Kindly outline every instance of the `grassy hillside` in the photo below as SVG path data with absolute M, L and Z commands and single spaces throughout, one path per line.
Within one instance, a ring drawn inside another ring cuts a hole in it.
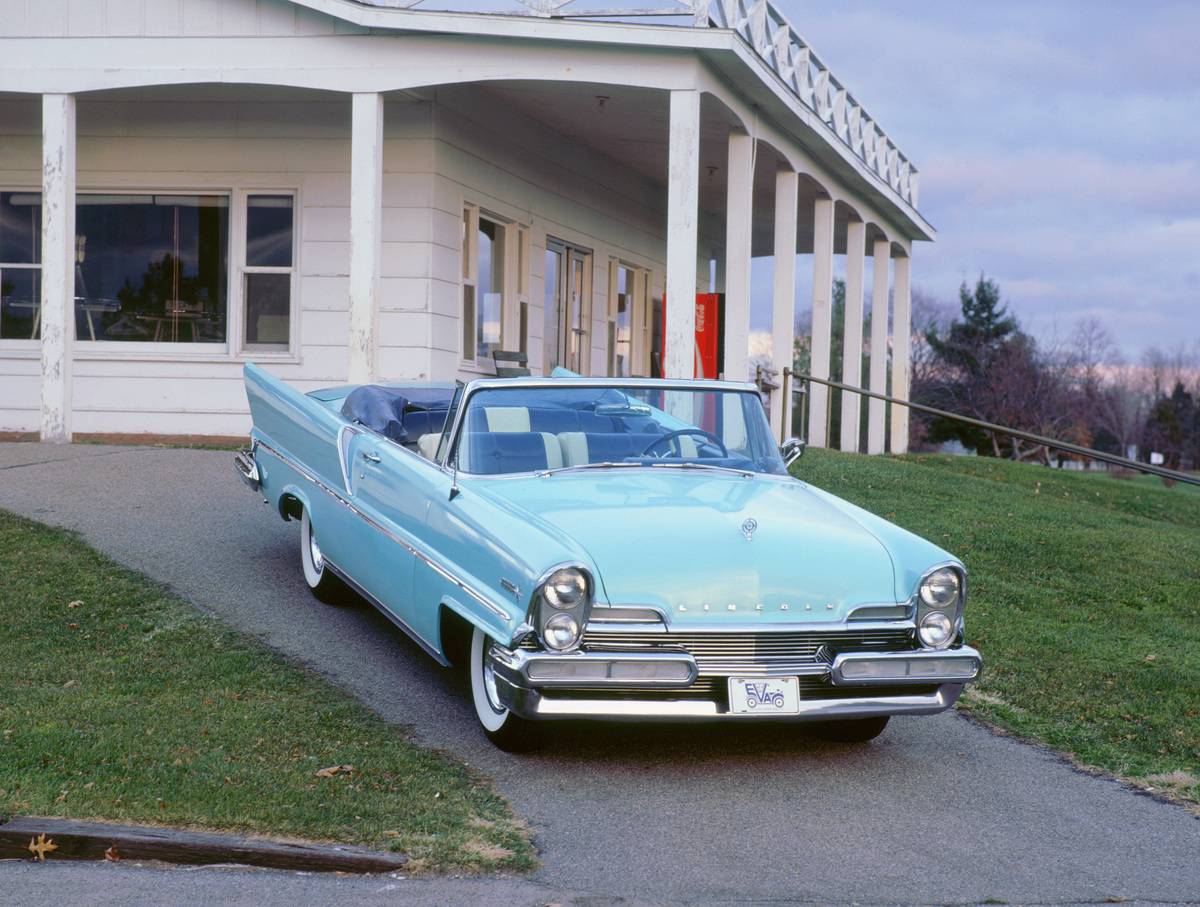
M 1069 473 L 983 458 L 915 455 L 904 458 L 871 458 L 814 450 L 793 467 L 794 474 L 924 536 L 961 558 L 970 572 L 966 620 L 968 640 L 985 653 L 985 676 L 964 702 L 971 711 L 1003 727 L 1073 755 L 1080 763 L 1095 766 L 1192 802 L 1200 802 L 1200 495 L 1182 486 Z

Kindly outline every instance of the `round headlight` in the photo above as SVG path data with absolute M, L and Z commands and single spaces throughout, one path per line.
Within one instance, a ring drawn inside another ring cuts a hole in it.
M 568 613 L 555 613 L 543 624 L 542 637 L 544 642 L 549 648 L 560 651 L 569 649 L 578 642 L 580 634 L 580 628 L 576 620 Z
M 933 572 L 922 581 L 919 591 L 920 597 L 924 604 L 930 607 L 943 607 L 954 604 L 958 599 L 961 589 L 961 584 L 958 572 L 947 567 Z
M 951 643 L 954 637 L 954 626 L 952 621 L 944 612 L 934 611 L 925 615 L 918 630 L 918 635 L 923 645 L 932 648 L 943 648 Z
M 587 583 L 582 571 L 572 567 L 567 567 L 557 571 L 550 576 L 543 586 L 543 594 L 548 604 L 555 608 L 563 610 L 572 609 L 582 603 L 587 593 Z

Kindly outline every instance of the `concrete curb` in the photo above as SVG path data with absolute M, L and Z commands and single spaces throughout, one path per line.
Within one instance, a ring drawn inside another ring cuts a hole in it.
M 56 860 L 153 860 L 184 864 L 238 864 L 283 869 L 361 873 L 386 872 L 403 868 L 409 860 L 406 856 L 347 846 L 299 843 L 233 835 L 146 826 L 134 826 L 38 817 L 13 817 L 0 824 L 0 859 Z

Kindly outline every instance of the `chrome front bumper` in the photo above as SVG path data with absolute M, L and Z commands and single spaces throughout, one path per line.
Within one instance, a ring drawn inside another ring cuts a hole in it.
M 977 679 L 983 665 L 979 653 L 971 647 L 937 651 L 873 652 L 844 653 L 799 673 L 810 676 L 824 676 L 840 690 L 837 699 L 802 694 L 798 713 L 783 715 L 733 715 L 719 700 L 677 696 L 694 684 L 698 676 L 694 657 L 684 652 L 575 652 L 562 655 L 493 646 L 489 653 L 495 671 L 497 692 L 503 705 L 519 716 L 534 720 L 560 718 L 685 720 L 712 719 L 816 721 L 894 715 L 929 715 L 952 707 L 966 683 Z M 873 692 L 879 687 L 926 687 L 910 695 Z M 845 696 L 852 689 L 861 689 L 862 696 Z M 629 699 L 619 697 L 622 689 L 630 691 Z

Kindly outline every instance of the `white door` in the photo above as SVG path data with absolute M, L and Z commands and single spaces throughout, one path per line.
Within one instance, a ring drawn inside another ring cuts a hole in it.
M 545 255 L 544 350 L 545 373 L 549 374 L 558 365 L 582 374 L 587 373 L 590 338 L 591 252 L 548 238 Z

